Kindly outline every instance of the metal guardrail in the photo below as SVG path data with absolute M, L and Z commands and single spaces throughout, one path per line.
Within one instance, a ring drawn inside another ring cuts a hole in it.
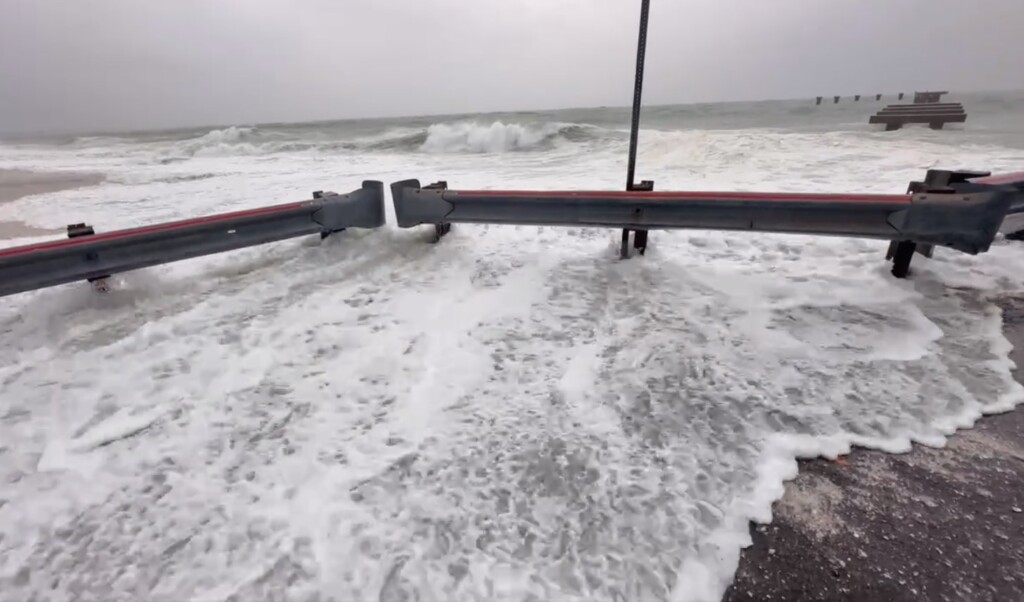
M 889 240 L 894 276 L 906 276 L 914 252 L 930 256 L 934 247 L 942 246 L 973 254 L 987 251 L 1007 215 L 1024 213 L 1024 172 L 993 177 L 985 172 L 930 170 L 923 181 L 912 183 L 906 194 L 827 194 L 732 192 L 475 190 L 450 190 L 445 182 L 422 187 L 418 180 L 404 180 L 390 185 L 399 227 L 408 228 L 430 223 L 440 239 L 454 223 L 611 227 L 638 232 L 654 229 L 718 229 L 860 237 Z M 82 223 L 69 226 L 69 238 L 0 250 L 0 296 L 81 280 L 100 281 L 117 273 L 319 232 L 322 237 L 350 227 L 375 228 L 385 225 L 383 183 L 366 180 L 360 189 L 347 194 L 315 193 L 312 200 L 101 233 Z
M 312 200 L 203 217 L 99 234 L 84 224 L 69 226 L 69 239 L 0 250 L 0 296 L 82 280 L 98 281 L 116 273 L 316 233 L 323 237 L 350 227 L 375 228 L 385 224 L 383 182 L 366 180 L 360 189 L 347 194 L 315 193 Z
M 667 229 L 720 229 L 860 237 L 890 240 L 913 253 L 918 244 L 930 255 L 932 247 L 942 246 L 973 254 L 987 251 L 1011 206 L 1024 203 L 1024 189 L 1017 179 L 984 181 L 988 173 L 930 170 L 923 182 L 911 183 L 911 193 L 891 195 L 722 192 L 451 190 L 445 181 L 422 187 L 417 179 L 397 182 L 390 186 L 399 227 L 407 228 L 432 223 L 439 240 L 454 223 L 473 223 L 610 227 L 634 230 Z M 906 276 L 910 258 L 894 265 L 894 275 Z

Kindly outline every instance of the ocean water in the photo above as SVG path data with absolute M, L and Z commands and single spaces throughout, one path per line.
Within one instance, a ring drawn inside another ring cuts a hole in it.
M 939 249 L 934 260 L 916 259 L 912 280 L 891 278 L 880 241 L 701 231 L 652 232 L 647 256 L 618 261 L 618 231 L 598 229 L 458 225 L 436 246 L 425 229 L 397 230 L 390 208 L 387 228 L 287 241 L 125 274 L 102 296 L 82 283 L 0 299 L 0 600 L 312 601 L 385 600 L 718 600 L 731 581 L 752 520 L 766 521 L 799 457 L 845 453 L 853 443 L 900 453 L 916 442 L 935 446 L 985 413 L 1011 409 L 1024 395 L 1012 378 L 995 297 L 1022 292 L 1021 246 L 1002 239 L 977 258 Z M 297 124 L 237 124 L 203 129 L 0 141 L 0 168 L 100 171 L 109 178 L 102 186 L 29 197 L 0 207 L 0 215 L 44 228 L 83 220 L 102 230 L 307 198 L 312 190 L 348 191 L 365 179 L 446 179 L 453 188 L 622 188 L 624 180 L 629 110 L 613 108 Z M 1024 166 L 1024 93 L 962 95 L 970 120 L 961 127 L 880 132 L 865 121 L 886 99 L 821 105 L 800 101 L 650 107 L 644 115 L 637 175 L 667 189 L 900 192 L 931 167 L 1018 170 Z

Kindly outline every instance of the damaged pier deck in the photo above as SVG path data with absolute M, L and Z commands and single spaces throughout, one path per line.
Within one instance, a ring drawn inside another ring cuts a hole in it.
M 966 123 L 967 115 L 962 103 L 952 102 L 943 103 L 938 101 L 945 92 L 919 92 L 915 94 L 913 104 L 896 104 L 887 106 L 869 118 L 869 124 L 884 124 L 886 131 L 897 130 L 908 124 L 926 124 L 932 129 L 942 129 L 946 123 Z

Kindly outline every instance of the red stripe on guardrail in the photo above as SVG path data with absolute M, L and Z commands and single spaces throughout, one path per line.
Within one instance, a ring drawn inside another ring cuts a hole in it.
M 720 192 L 645 192 L 623 191 L 513 191 L 491 190 L 451 190 L 445 192 L 456 195 L 486 197 L 522 197 L 551 198 L 564 197 L 585 199 L 590 198 L 596 199 L 603 198 L 646 200 L 735 200 L 791 202 L 857 202 L 898 203 L 905 204 L 911 202 L 911 197 L 907 195 L 857 194 L 774 193 Z
M 227 213 L 141 227 L 73 238 L 4 249 L 0 249 L 0 258 L 5 257 L 61 248 L 106 240 L 110 240 L 171 230 L 192 226 L 239 218 L 270 214 L 300 208 L 305 203 L 299 202 L 289 204 Z

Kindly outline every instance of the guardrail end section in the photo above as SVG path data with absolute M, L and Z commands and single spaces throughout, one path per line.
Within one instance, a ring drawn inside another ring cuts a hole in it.
M 410 179 L 391 183 L 391 189 L 395 212 L 399 227 L 408 228 L 423 224 L 441 224 L 446 222 L 446 218 L 453 209 L 453 205 L 444 198 L 445 190 L 441 188 L 422 188 L 418 179 Z
M 363 228 L 379 228 L 385 224 L 384 193 L 384 183 L 379 181 L 367 180 L 362 183 L 362 187 L 347 194 L 326 194 L 317 199 L 322 205 L 313 213 L 313 220 L 322 226 L 325 233 L 340 231 L 350 227 Z
M 915 242 L 948 247 L 969 254 L 977 254 L 987 251 L 995 237 L 1015 195 L 1009 191 L 996 189 L 991 191 L 953 194 L 919 193 L 909 209 L 898 212 L 890 216 L 890 223 L 901 233 L 901 238 Z
M 356 227 L 376 228 L 384 226 L 386 222 L 385 211 L 385 201 L 384 182 L 375 180 L 363 180 L 361 189 L 357 192 L 366 198 L 362 201 L 366 210 L 366 221 L 362 224 L 357 224 Z

